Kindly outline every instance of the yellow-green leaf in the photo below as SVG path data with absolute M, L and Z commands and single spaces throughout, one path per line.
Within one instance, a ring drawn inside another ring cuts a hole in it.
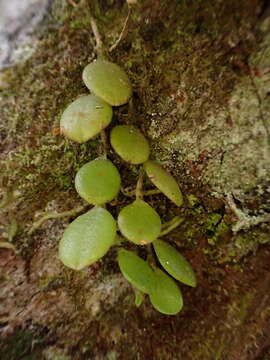
M 132 252 L 124 249 L 121 249 L 118 254 L 118 263 L 121 271 L 124 277 L 136 288 L 144 293 L 149 294 L 154 291 L 156 278 L 154 273 L 148 263 Z
M 105 255 L 108 250 L 114 243 L 116 232 L 116 222 L 110 213 L 105 209 L 101 207 L 94 207 L 93 209 L 75 219 L 65 230 L 59 245 L 59 257 L 63 264 L 75 270 L 79 270 L 93 263 Z
M 175 248 L 160 239 L 156 239 L 153 244 L 155 251 L 159 261 L 166 271 L 176 279 L 187 285 L 194 287 L 196 286 L 196 277 L 192 267 L 189 262 L 185 258 L 185 257 L 178 252 Z
M 144 168 L 148 176 L 157 188 L 173 202 L 178 206 L 181 206 L 183 202 L 183 199 L 181 191 L 176 181 L 161 165 L 154 161 L 149 160 L 143 164 Z
M 127 125 L 120 125 L 114 127 L 111 132 L 110 137 L 111 144 L 116 153 L 124 160 L 130 163 L 135 164 L 139 164 L 145 162 L 148 158 L 150 153 L 150 149 L 149 144 L 147 140 L 144 136 L 136 127 Z
M 118 218 L 118 225 L 121 232 L 127 239 L 136 244 L 141 245 L 145 245 L 155 240 L 159 236 L 161 229 L 161 222 L 160 218 L 158 214 L 151 206 L 141 199 L 137 199 L 132 203 L 123 208 L 120 212 Z
M 112 110 L 111 106 L 101 99 L 93 95 L 85 95 L 78 98 L 69 105 L 65 110 L 62 115 L 60 122 L 60 129 L 62 134 L 66 136 L 66 137 L 79 143 L 82 143 L 87 141 L 95 136 L 100 133 L 103 129 L 107 127 L 111 121 L 112 117 Z
M 150 300 L 155 309 L 164 314 L 169 315 L 174 315 L 178 313 L 182 309 L 183 305 L 183 300 L 181 292 L 178 286 L 175 281 L 162 271 L 159 269 L 155 269 L 156 285 L 154 289 L 150 294 Z
M 117 106 L 125 104 L 128 101 L 132 94 L 132 89 L 130 81 L 127 75 L 124 70 L 117 65 L 111 62 L 104 60 L 97 60 L 87 65 L 83 71 L 83 80 L 88 89 L 101 98 L 109 104 L 113 106 Z
M 75 187 L 80 196 L 84 199 L 91 204 L 98 204 L 100 205 L 110 201 L 116 197 L 120 189 L 120 185 L 121 181 L 119 173 L 117 169 L 113 163 L 109 160 L 103 159 L 97 159 L 84 164 L 77 173 L 75 179 Z

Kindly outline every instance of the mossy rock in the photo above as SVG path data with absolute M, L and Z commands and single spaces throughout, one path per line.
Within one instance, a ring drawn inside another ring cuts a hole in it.
M 97 60 L 87 65 L 84 69 L 82 77 L 84 82 L 88 89 L 101 98 L 109 104 L 113 106 L 119 106 L 124 104 L 128 101 L 132 94 L 132 87 L 129 79 L 127 75 L 124 70 L 117 65 L 111 62 L 104 60 Z
M 137 199 L 132 203 L 123 208 L 120 212 L 118 218 L 118 225 L 120 230 L 124 237 L 125 237 L 132 242 L 138 245 L 145 245 L 155 240 L 159 236 L 161 229 L 161 222 L 160 218 L 158 214 L 151 206 L 141 199 Z
M 87 163 L 80 168 L 76 175 L 75 180 L 75 187 L 79 195 L 88 202 L 95 205 L 100 205 L 110 201 L 114 199 L 117 195 L 120 189 L 121 180 L 120 175 L 117 169 L 113 163 L 109 160 L 103 159 L 97 159 Z
M 121 271 L 124 277 L 137 289 L 144 293 L 149 294 L 153 292 L 156 285 L 156 278 L 154 273 L 149 264 L 138 256 L 132 252 L 120 248 L 118 255 L 118 263 Z
M 181 191 L 175 179 L 159 164 L 155 161 L 149 160 L 144 163 L 144 168 L 148 176 L 157 188 L 173 202 L 178 206 L 181 206 L 183 202 L 183 199 Z
M 139 164 L 145 162 L 148 158 L 150 153 L 150 149 L 149 144 L 147 140 L 144 136 L 136 127 L 127 125 L 120 125 L 114 127 L 111 132 L 110 137 L 111 144 L 116 153 L 124 160 L 130 163 L 135 164 Z
M 196 277 L 192 267 L 189 263 L 175 248 L 163 241 L 158 239 L 153 242 L 154 249 L 159 260 L 164 269 L 172 276 L 176 279 L 185 284 L 194 287 L 196 286 Z
M 174 315 L 180 312 L 183 306 L 183 300 L 181 292 L 178 286 L 174 280 L 162 271 L 159 269 L 155 269 L 156 285 L 153 290 L 150 294 L 150 300 L 155 309 L 164 314 L 169 315 Z
M 77 142 L 82 143 L 87 141 L 92 138 L 98 134 L 105 128 L 110 124 L 112 117 L 112 110 L 111 106 L 101 99 L 93 95 L 85 95 L 78 98 L 69 105 L 64 111 L 61 118 L 60 123 L 60 129 L 62 134 L 68 138 Z
M 59 258 L 66 266 L 75 270 L 79 270 L 93 263 L 105 255 L 109 248 L 113 245 L 116 233 L 116 223 L 113 217 L 106 209 L 99 207 L 94 207 L 93 209 L 75 219 L 65 230 L 59 245 Z

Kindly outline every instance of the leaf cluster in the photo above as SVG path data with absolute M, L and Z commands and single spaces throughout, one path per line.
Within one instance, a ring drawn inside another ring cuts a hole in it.
M 103 257 L 113 245 L 119 246 L 117 259 L 121 271 L 124 276 L 133 286 L 135 293 L 135 302 L 138 307 L 141 303 L 145 294 L 149 295 L 150 300 L 155 309 L 162 313 L 171 315 L 179 312 L 183 305 L 182 295 L 179 287 L 173 278 L 189 286 L 196 286 L 196 277 L 190 264 L 174 247 L 159 239 L 162 234 L 162 224 L 159 214 L 143 198 L 142 184 L 144 172 L 156 187 L 178 206 L 182 205 L 183 200 L 181 191 L 175 179 L 160 164 L 153 160 L 149 160 L 150 152 L 149 142 L 137 127 L 127 125 L 118 125 L 113 128 L 110 135 L 111 146 L 124 161 L 137 165 L 142 164 L 135 193 L 137 198 L 121 210 L 116 221 L 106 208 L 106 204 L 116 198 L 121 188 L 121 177 L 117 168 L 106 156 L 95 159 L 83 165 L 76 174 L 75 181 L 75 187 L 79 195 L 90 204 L 95 205 L 91 210 L 75 219 L 65 230 L 59 245 L 59 257 L 64 265 L 74 270 L 80 270 Z M 83 72 L 83 81 L 92 93 L 78 98 L 64 110 L 61 120 L 62 133 L 68 138 L 80 143 L 86 141 L 100 133 L 108 126 L 112 118 L 112 106 L 119 106 L 127 102 L 132 94 L 131 84 L 125 72 L 117 65 L 104 60 L 98 60 L 86 66 Z M 118 230 L 126 241 L 142 246 L 153 246 L 159 265 L 145 261 L 133 252 L 124 249 L 119 243 Z M 165 271 L 159 269 L 161 265 Z

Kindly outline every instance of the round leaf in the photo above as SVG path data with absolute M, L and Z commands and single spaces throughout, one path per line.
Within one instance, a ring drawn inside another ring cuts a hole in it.
M 120 189 L 120 185 L 121 181 L 119 173 L 117 169 L 111 161 L 104 159 L 97 159 L 83 165 L 77 173 L 75 179 L 75 187 L 80 196 L 84 199 L 91 204 L 103 204 L 110 201 L 116 197 Z
M 132 203 L 123 208 L 120 212 L 118 218 L 118 225 L 121 232 L 127 239 L 136 244 L 140 245 L 144 245 L 153 241 L 159 236 L 161 229 L 161 222 L 160 218 L 158 214 L 152 207 L 142 200 L 138 199 Z
M 67 107 L 63 113 L 60 121 L 60 125 L 61 133 L 65 135 L 66 137 L 79 143 L 85 142 L 95 136 L 108 126 L 111 121 L 112 117 L 112 110 L 111 106 L 101 99 L 93 95 L 86 95 L 78 98 Z
M 181 206 L 183 202 L 182 194 L 178 185 L 175 179 L 163 168 L 158 163 L 154 161 L 149 160 L 144 164 L 144 168 L 147 174 L 150 179 L 159 190 L 163 193 L 173 202 L 178 206 Z
M 121 271 L 124 277 L 136 288 L 144 293 L 150 294 L 154 290 L 155 284 L 156 279 L 153 271 L 148 263 L 132 252 L 122 249 L 118 252 L 118 263 Z
M 176 279 L 187 285 L 194 287 L 196 286 L 196 277 L 192 267 L 189 263 L 175 248 L 163 241 L 158 238 L 153 244 L 156 254 L 161 264 L 167 272 L 171 275 Z
M 111 144 L 116 153 L 124 160 L 133 164 L 139 164 L 144 162 L 148 159 L 150 152 L 149 144 L 147 140 L 141 132 L 136 128 L 132 126 L 124 125 L 120 125 L 114 127 L 111 132 L 110 138 Z
M 59 245 L 59 257 L 63 264 L 75 270 L 79 270 L 93 263 L 105 255 L 109 248 L 113 245 L 116 233 L 116 223 L 111 214 L 103 208 L 99 207 L 94 207 L 93 209 L 75 219 L 65 230 Z
M 183 305 L 183 300 L 181 292 L 175 281 L 159 269 L 155 269 L 156 281 L 156 286 L 150 294 L 150 300 L 155 309 L 164 314 L 169 315 L 174 315 L 178 313 L 182 309 Z
M 113 106 L 118 106 L 124 104 L 128 101 L 132 94 L 132 89 L 130 81 L 126 73 L 117 65 L 108 61 L 102 60 L 96 60 L 85 67 L 83 71 L 83 80 L 88 89 L 108 103 Z

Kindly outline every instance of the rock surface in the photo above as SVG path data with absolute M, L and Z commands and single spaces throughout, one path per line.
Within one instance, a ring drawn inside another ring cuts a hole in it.
M 38 35 L 35 32 L 44 18 L 48 15 L 53 0 L 8 0 L 10 1 L 0 0 L 0 7 L 0 70 L 25 59 L 30 56 L 34 51 Z
M 83 68 L 95 58 L 95 42 L 91 32 L 90 7 L 105 43 L 109 47 L 117 40 L 127 15 L 127 4 L 121 0 L 91 0 L 65 1 L 23 1 L 18 2 L 1 0 L 1 14 L 10 13 L 9 17 L 1 17 L 2 71 L 0 81 L 0 288 L 0 334 L 1 360 L 16 360 L 20 358 L 81 360 L 85 359 L 226 360 L 253 360 L 270 358 L 269 201 L 270 41 L 270 10 L 267 1 L 249 0 L 244 3 L 233 0 L 163 1 L 145 0 L 134 5 L 124 38 L 110 55 L 110 59 L 126 70 L 134 88 L 132 104 L 114 109 L 114 124 L 132 124 L 139 128 L 150 141 L 152 158 L 159 160 L 175 177 L 183 190 L 184 204 L 180 209 L 162 195 L 146 197 L 165 223 L 177 214 L 183 220 L 180 226 L 164 238 L 184 255 L 192 265 L 198 280 L 197 288 L 181 287 L 184 301 L 183 309 L 178 316 L 165 316 L 154 310 L 147 297 L 139 308 L 135 307 L 133 290 L 120 274 L 114 248 L 100 261 L 78 273 L 62 266 L 57 256 L 59 241 L 69 221 L 90 208 L 81 201 L 74 188 L 75 174 L 82 165 L 100 155 L 101 143 L 99 137 L 80 146 L 59 136 L 59 121 L 64 110 L 78 95 L 89 93 L 81 79 Z M 108 156 L 120 170 L 124 188 L 136 186 L 138 169 L 123 162 L 109 149 Z M 132 200 L 121 195 L 118 201 L 107 206 L 114 217 Z M 43 212 L 53 215 L 38 227 Z M 54 214 L 69 211 L 70 217 L 58 217 Z M 145 258 L 146 250 L 140 247 L 139 254 Z M 9 241 L 10 249 L 4 248 Z M 151 189 L 150 181 L 145 187 Z

